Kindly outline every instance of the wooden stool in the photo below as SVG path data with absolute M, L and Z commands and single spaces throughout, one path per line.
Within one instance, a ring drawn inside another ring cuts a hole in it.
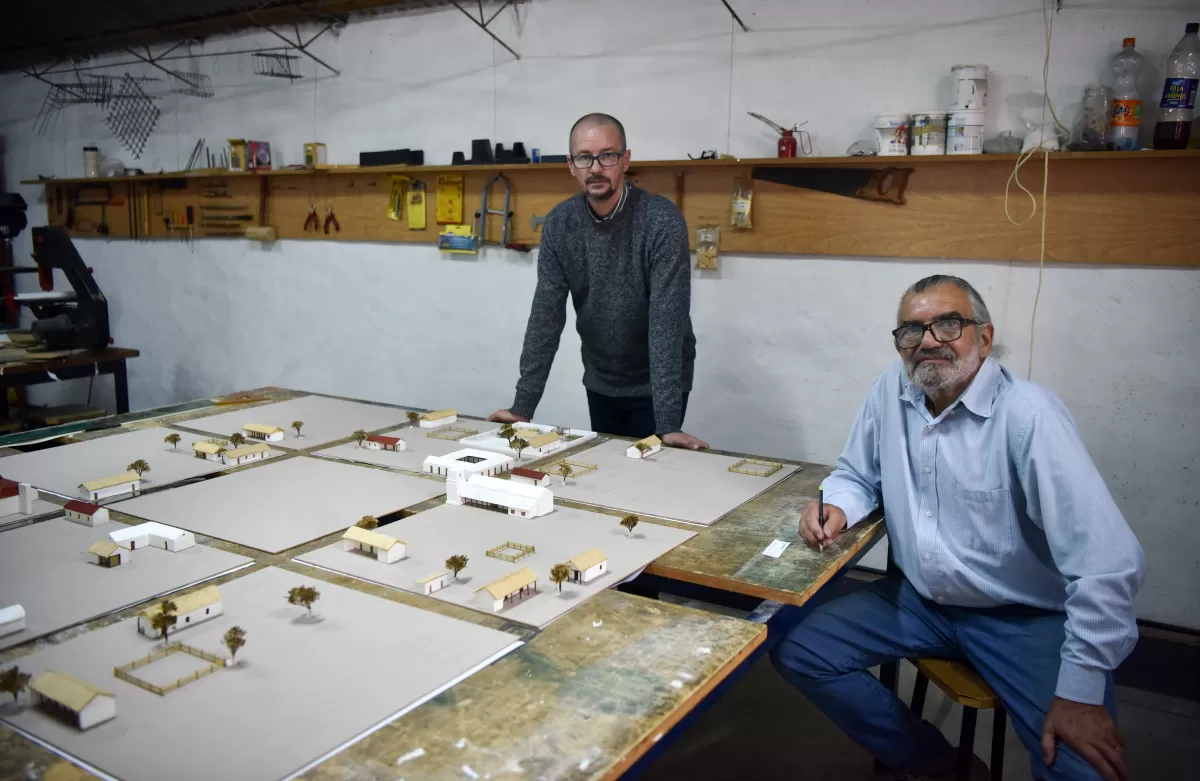
M 995 711 L 992 737 L 990 771 L 991 781 L 1000 781 L 1002 777 L 1003 757 L 1006 726 L 1006 711 L 1000 699 L 968 663 L 932 658 L 909 659 L 917 671 L 910 707 L 914 714 L 921 718 L 930 679 L 953 701 L 963 706 L 956 776 L 957 781 L 969 781 L 974 749 L 977 710 L 991 709 Z

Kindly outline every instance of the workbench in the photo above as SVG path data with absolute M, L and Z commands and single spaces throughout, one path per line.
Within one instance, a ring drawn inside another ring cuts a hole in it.
M 609 589 L 541 630 L 437 600 L 360 581 L 292 562 L 294 556 L 329 544 L 336 534 L 275 555 L 196 535 L 199 542 L 254 558 L 255 566 L 213 580 L 216 585 L 269 565 L 514 634 L 526 644 L 306 773 L 307 779 L 391 779 L 404 775 L 402 758 L 421 749 L 420 764 L 410 766 L 411 777 L 461 780 L 465 764 L 481 778 L 519 772 L 540 778 L 617 779 L 718 688 L 764 648 L 768 630 L 764 625 Z M 758 599 L 800 605 L 856 560 L 883 532 L 880 520 L 859 523 L 823 553 L 794 542 L 779 560 L 758 555 L 774 538 L 794 539 L 799 509 L 812 498 L 828 468 L 809 466 L 743 506 L 654 563 L 647 571 L 656 577 Z M 63 426 L 81 440 L 157 425 L 188 427 L 188 420 L 304 394 L 282 388 L 266 388 L 235 395 Z M 92 778 L 90 774 L 6 728 L 0 726 L 0 780 Z M 79 633 L 76 627 L 0 654 L 2 667 L 43 644 L 59 642 Z M 103 627 L 137 613 L 138 605 L 88 623 L 87 630 Z M 0 438 L 0 449 L 23 441 L 20 434 Z M 442 501 L 436 498 L 411 509 L 419 511 Z
M 0 363 L 0 420 L 6 420 L 8 415 L 7 392 L 9 388 L 20 388 L 32 385 L 71 379 L 87 378 L 102 374 L 113 375 L 117 414 L 129 413 L 129 406 L 126 361 L 139 355 L 139 350 L 125 348 L 109 347 L 99 350 L 51 351 L 30 351 L 28 358 Z

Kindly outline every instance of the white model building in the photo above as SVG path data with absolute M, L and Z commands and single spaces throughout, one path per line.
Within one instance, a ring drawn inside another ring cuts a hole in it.
M 87 553 L 97 557 L 96 564 L 102 567 L 109 568 L 119 566 L 128 560 L 128 553 L 126 549 L 121 547 L 111 540 L 98 540 L 89 547 Z
M 110 518 L 107 509 L 93 503 L 80 500 L 69 500 L 64 507 L 66 520 L 89 526 L 98 526 L 109 522 Z
M 419 426 L 422 428 L 436 428 L 457 422 L 457 415 L 455 409 L 446 409 L 424 413 L 419 420 Z
M 569 581 L 577 583 L 587 583 L 604 574 L 607 570 L 607 556 L 599 548 L 594 548 L 579 555 L 569 560 L 568 564 L 571 571 Z
M 137 473 L 130 471 L 121 474 L 82 483 L 79 487 L 79 497 L 91 501 L 98 501 L 113 496 L 126 493 L 136 493 L 140 487 L 141 479 Z
M 640 459 L 658 452 L 662 449 L 662 442 L 656 435 L 652 435 L 641 440 L 627 448 L 626 453 L 627 457 Z M 648 447 L 644 454 L 637 448 L 636 444 L 641 444 Z
M 226 446 L 222 443 L 207 441 L 200 441 L 192 444 L 192 450 L 195 457 L 217 462 L 221 461 L 221 455 Z
M 553 512 L 553 495 L 548 488 L 481 475 L 474 475 L 465 480 L 460 471 L 456 472 L 446 482 L 446 503 L 458 505 L 474 505 L 505 512 L 509 515 L 528 518 L 538 517 Z
M 375 556 L 380 562 L 390 564 L 404 558 L 406 550 L 406 542 L 385 534 L 355 526 L 350 526 L 342 536 L 344 550 L 349 551 L 359 550 L 366 554 Z
M 284 438 L 284 429 L 275 426 L 253 423 L 243 424 L 242 430 L 243 435 L 249 438 L 270 441 L 278 441 Z
M 0 637 L 22 631 L 26 628 L 26 612 L 21 604 L 16 604 L 0 609 Z
M 426 576 L 416 582 L 421 586 L 424 594 L 429 595 L 446 587 L 449 583 L 449 574 L 446 570 Z
M 423 463 L 423 471 L 433 474 L 450 478 L 455 471 L 466 477 L 478 474 L 488 476 L 493 476 L 507 472 L 511 469 L 514 461 L 511 456 L 487 451 L 468 448 L 449 453 L 443 456 L 427 456 Z
M 73 724 L 80 730 L 85 730 L 116 717 L 115 698 L 113 694 L 65 673 L 48 670 L 35 677 L 28 685 L 36 705 Z
M 21 483 L 11 480 L 0 478 L 0 516 L 10 515 L 18 513 L 28 515 L 33 514 L 33 501 L 37 499 L 39 495 L 37 490 L 27 483 Z
M 133 550 L 149 546 L 175 552 L 189 548 L 196 544 L 193 533 L 151 520 L 135 526 L 126 527 L 109 533 L 110 540 L 123 548 Z
M 549 485 L 550 477 L 547 473 L 523 467 L 516 467 L 511 470 L 509 481 L 540 486 L 545 486 Z
M 406 450 L 407 446 L 405 441 L 401 438 L 381 435 L 369 435 L 365 441 L 367 449 L 390 451 L 397 452 Z
M 215 617 L 223 612 L 218 587 L 209 586 L 181 597 L 165 597 L 175 603 L 177 622 L 170 631 L 174 632 Z M 140 612 L 137 619 L 137 630 L 146 637 L 157 638 L 161 634 L 152 627 L 152 619 L 161 612 L 162 599 L 152 606 Z
M 493 601 L 493 611 L 498 612 L 503 609 L 505 601 L 522 597 L 529 593 L 536 591 L 537 575 L 530 569 L 525 567 L 480 588 L 476 592 L 486 590 Z
M 529 444 L 522 452 L 522 456 L 527 456 L 531 454 L 542 456 L 559 449 L 562 445 L 562 441 L 560 435 L 556 432 L 551 431 L 540 433 L 526 440 Z
M 227 465 L 238 465 L 267 458 L 270 452 L 270 446 L 265 442 L 258 442 L 225 451 L 221 456 L 222 462 Z

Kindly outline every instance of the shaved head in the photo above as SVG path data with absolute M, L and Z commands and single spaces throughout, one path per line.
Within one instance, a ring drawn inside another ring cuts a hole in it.
M 616 130 L 620 140 L 621 150 L 625 149 L 627 145 L 625 131 L 621 122 L 611 115 L 596 112 L 585 115 L 576 121 L 571 129 L 569 137 L 569 149 L 574 150 L 574 143 L 576 131 L 581 128 L 604 126 L 612 127 Z

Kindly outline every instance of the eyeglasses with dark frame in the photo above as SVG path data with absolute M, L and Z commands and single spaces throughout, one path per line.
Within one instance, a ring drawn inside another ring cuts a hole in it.
M 595 161 L 599 161 L 601 166 L 606 168 L 616 166 L 625 153 L 625 149 L 620 152 L 603 152 L 598 155 L 593 155 L 589 153 L 582 153 L 570 156 L 571 165 L 577 169 L 590 169 Z
M 895 341 L 896 347 L 900 349 L 911 349 L 920 345 L 926 331 L 930 332 L 936 341 L 943 343 L 952 342 L 960 338 L 964 327 L 968 325 L 980 325 L 977 321 L 967 318 L 952 316 L 937 319 L 927 324 L 915 324 L 903 325 L 891 332 Z

